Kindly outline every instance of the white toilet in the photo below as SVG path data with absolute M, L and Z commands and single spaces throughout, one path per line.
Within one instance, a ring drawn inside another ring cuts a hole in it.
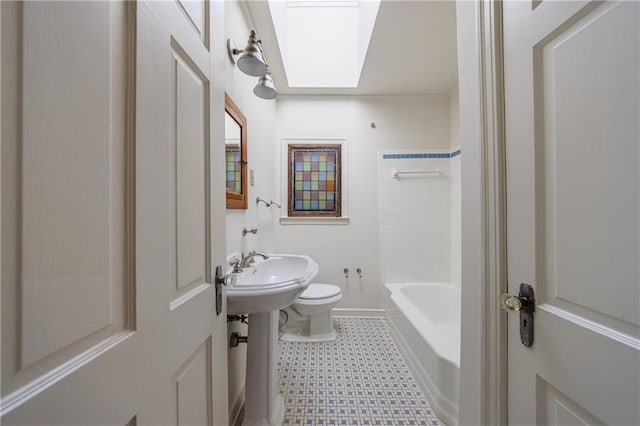
M 341 290 L 337 285 L 320 283 L 312 283 L 307 288 L 289 307 L 284 309 L 284 319 L 281 323 L 281 340 L 295 342 L 319 342 L 332 341 L 336 339 L 337 333 L 333 325 L 332 316 L 332 310 L 342 297 Z

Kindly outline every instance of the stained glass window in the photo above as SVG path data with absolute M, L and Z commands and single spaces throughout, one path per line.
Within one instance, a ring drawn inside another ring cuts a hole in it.
M 314 217 L 320 216 L 341 217 L 341 145 L 289 145 L 289 204 L 289 216 L 307 216 Z
M 242 193 L 242 183 L 241 174 L 242 168 L 240 146 L 236 144 L 226 144 L 226 185 L 227 191 L 238 193 Z

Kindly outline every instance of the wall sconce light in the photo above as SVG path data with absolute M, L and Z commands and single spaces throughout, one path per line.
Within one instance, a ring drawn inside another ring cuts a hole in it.
M 228 53 L 233 63 L 236 63 L 239 69 L 247 75 L 258 77 L 264 75 L 267 70 L 267 66 L 263 58 L 262 51 L 260 45 L 261 41 L 257 40 L 256 33 L 253 29 L 249 36 L 247 44 L 243 51 L 236 48 L 231 38 L 227 40 Z M 240 55 L 236 62 L 235 56 Z
M 268 66 L 263 56 L 261 44 L 261 40 L 257 40 L 257 35 L 255 31 L 251 29 L 247 44 L 243 50 L 237 49 L 232 39 L 227 40 L 228 55 L 232 62 L 237 65 L 241 71 L 250 76 L 259 77 L 258 83 L 253 90 L 254 94 L 262 99 L 275 99 L 278 94 L 273 82 Z M 240 55 L 238 59 L 236 61 L 236 55 Z
M 259 77 L 258 82 L 253 90 L 254 94 L 260 98 L 269 100 L 277 98 L 277 91 L 275 88 L 271 75 L 271 73 L 267 66 L 267 71 L 263 76 Z

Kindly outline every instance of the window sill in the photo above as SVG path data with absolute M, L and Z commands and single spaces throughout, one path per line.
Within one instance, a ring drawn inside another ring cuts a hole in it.
M 350 221 L 350 217 L 286 217 L 282 216 L 284 217 L 280 217 L 280 224 L 283 225 L 348 225 Z

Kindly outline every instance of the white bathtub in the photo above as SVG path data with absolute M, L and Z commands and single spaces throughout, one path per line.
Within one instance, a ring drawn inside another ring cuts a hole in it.
M 391 283 L 385 285 L 387 292 L 387 315 L 392 335 L 410 369 L 432 406 L 437 416 L 446 423 L 452 425 L 457 425 L 459 382 L 460 348 L 460 290 L 448 284 L 436 283 Z

